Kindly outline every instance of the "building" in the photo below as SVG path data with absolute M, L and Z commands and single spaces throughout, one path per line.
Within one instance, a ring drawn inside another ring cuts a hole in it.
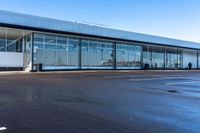
M 188 69 L 188 64 L 192 62 L 192 68 L 196 69 L 200 68 L 200 43 L 196 43 L 192 42 L 173 39 L 155 36 L 123 31 L 101 27 L 53 19 L 28 15 L 5 11 L 0 10 L 0 70 L 18 70 L 35 71 L 38 64 L 42 64 L 42 70 L 71 70 L 94 69 L 143 69 L 148 66 L 151 69 Z

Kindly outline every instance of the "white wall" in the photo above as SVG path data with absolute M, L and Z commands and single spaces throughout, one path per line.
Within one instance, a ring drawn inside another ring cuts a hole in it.
M 183 50 L 183 68 L 187 68 L 188 67 L 188 63 L 191 62 L 192 64 L 192 68 L 197 68 L 197 51 L 193 50 Z
M 9 52 L 0 52 L 0 67 L 23 67 L 23 53 Z

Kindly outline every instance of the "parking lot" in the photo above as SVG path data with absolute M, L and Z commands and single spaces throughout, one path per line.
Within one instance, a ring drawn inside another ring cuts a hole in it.
M 22 74 L 16 74 L 0 75 L 0 133 L 82 133 L 124 133 L 147 132 L 186 133 L 190 132 L 199 133 L 200 129 L 200 71 L 122 71 L 101 71 L 99 72 L 57 72 Z

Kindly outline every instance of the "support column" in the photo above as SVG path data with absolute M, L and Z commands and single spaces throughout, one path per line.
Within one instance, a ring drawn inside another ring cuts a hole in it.
M 33 32 L 30 39 L 31 39 L 30 43 L 31 41 L 31 54 L 30 52 L 31 56 L 31 71 L 35 70 L 33 69 L 34 67 L 34 34 Z
M 199 69 L 199 51 L 197 51 L 197 69 Z
M 181 65 L 182 69 L 184 69 L 183 66 L 183 49 L 181 49 Z
M 81 42 L 81 37 L 79 40 L 79 69 L 81 70 L 82 65 L 81 67 L 82 62 L 82 58 L 81 60 L 82 55 L 82 51 Z
M 166 70 L 166 55 L 167 57 L 166 52 L 166 47 L 164 47 L 164 70 Z
M 116 70 L 117 69 L 117 65 L 116 62 L 117 64 L 116 59 L 116 51 L 117 53 L 116 49 L 116 45 L 118 44 L 114 43 L 113 46 L 114 50 L 113 48 L 113 64 L 114 62 L 113 66 L 114 64 L 113 69 Z
M 8 30 L 7 32 L 7 28 L 5 28 L 5 49 L 6 53 L 8 50 L 7 43 L 8 45 L 8 41 L 7 38 L 8 40 L 7 34 Z
M 141 69 L 145 70 L 144 69 L 144 65 L 143 58 L 143 53 L 144 47 L 145 46 L 141 45 Z
M 22 38 L 22 53 L 26 52 L 25 51 L 25 34 L 23 29 L 23 31 L 22 35 L 23 33 Z

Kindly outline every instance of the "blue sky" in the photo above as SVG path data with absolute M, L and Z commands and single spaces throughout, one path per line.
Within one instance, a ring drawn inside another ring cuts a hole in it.
M 1 0 L 0 9 L 4 10 L 13 11 L 34 15 L 72 21 L 83 22 L 90 22 L 102 24 L 107 25 L 107 27 L 149 34 L 186 40 L 200 42 L 200 0 Z

